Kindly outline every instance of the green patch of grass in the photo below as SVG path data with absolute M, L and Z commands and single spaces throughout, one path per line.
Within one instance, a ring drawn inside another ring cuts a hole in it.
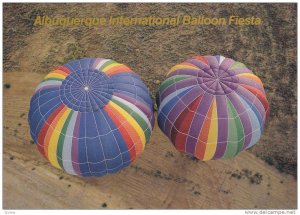
M 265 160 L 265 162 L 272 166 L 274 165 L 274 161 L 272 157 L 266 157 Z
M 260 173 L 256 172 L 253 176 L 250 177 L 250 182 L 253 184 L 260 184 L 262 182 L 263 178 L 263 177 Z

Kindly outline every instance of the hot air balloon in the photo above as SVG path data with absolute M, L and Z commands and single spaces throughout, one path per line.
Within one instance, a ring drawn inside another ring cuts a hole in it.
M 161 84 L 157 92 L 158 118 L 158 123 L 160 128 L 173 144 L 177 150 L 195 157 L 200 160 L 225 159 L 232 158 L 242 151 L 249 148 L 258 142 L 263 132 L 264 126 L 269 113 L 269 106 L 261 80 L 248 69 L 244 64 L 222 56 L 219 55 L 215 56 L 196 56 L 184 62 L 173 67 L 168 73 L 165 79 Z
M 37 87 L 31 99 L 28 119 L 29 121 L 31 135 L 40 153 L 55 167 L 63 170 L 70 174 L 82 176 L 101 176 L 118 171 L 127 166 L 141 154 L 150 138 L 154 123 L 153 104 L 147 88 L 138 75 L 133 72 L 130 68 L 111 59 L 93 58 L 84 58 L 69 62 L 51 71 Z

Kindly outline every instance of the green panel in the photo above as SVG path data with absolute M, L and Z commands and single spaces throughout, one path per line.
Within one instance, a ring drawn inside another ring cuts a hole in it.
M 177 75 L 175 76 L 171 76 L 173 77 L 166 79 L 168 80 L 163 81 L 159 88 L 159 92 L 162 92 L 171 85 L 179 81 L 193 77 L 189 75 Z
M 62 154 L 64 142 L 67 129 L 70 121 L 73 114 L 73 111 L 71 111 L 66 120 L 61 131 L 61 133 L 59 137 L 57 148 L 57 158 L 58 162 L 61 167 L 62 169 L 63 167 L 62 158 Z
M 237 134 L 238 146 L 236 154 L 238 154 L 242 150 L 244 143 L 244 129 L 240 118 L 238 114 L 236 112 L 237 117 L 235 118 L 235 122 L 237 130 Z
M 55 78 L 48 78 L 42 81 L 43 82 L 51 80 L 63 81 L 65 79 Z
M 246 67 L 243 63 L 239 62 L 237 62 L 233 63 L 230 67 L 230 69 L 241 68 L 246 68 Z
M 106 62 L 99 68 L 100 71 L 106 67 L 114 63 L 118 63 L 117 62 L 113 60 L 110 60 Z
M 129 107 L 126 105 L 117 100 L 113 99 L 111 100 L 123 109 L 135 119 L 135 120 L 140 126 L 143 130 L 145 135 L 146 141 L 147 142 L 149 141 L 151 134 L 151 128 L 148 127 L 148 125 L 143 118 Z
M 228 123 L 228 132 L 227 147 L 225 152 L 223 158 L 226 159 L 233 157 L 242 149 L 244 142 L 244 130 L 237 112 L 236 111 L 233 105 L 229 99 L 227 99 L 227 104 L 228 118 L 229 116 Z

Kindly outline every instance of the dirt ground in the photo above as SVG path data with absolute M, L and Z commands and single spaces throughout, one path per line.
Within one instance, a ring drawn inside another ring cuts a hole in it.
M 141 156 L 128 167 L 115 174 L 99 178 L 82 178 L 69 175 L 51 166 L 48 161 L 41 156 L 31 140 L 27 123 L 27 114 L 29 107 L 29 98 L 35 87 L 43 77 L 43 74 L 10 72 L 5 74 L 4 81 L 11 83 L 12 87 L 4 94 L 4 113 L 7 118 L 4 129 L 3 184 L 3 209 L 144 209 L 176 209 L 180 208 L 213 209 L 295 209 L 297 205 L 297 183 L 293 176 L 282 173 L 247 151 L 243 152 L 232 160 L 226 160 L 203 162 L 192 159 L 177 152 L 160 130 L 156 123 L 150 142 Z
M 27 4 L 5 3 L 3 7 L 3 25 L 4 117 L 4 208 L 93 208 L 102 207 L 100 201 L 86 202 L 75 201 L 62 203 L 54 199 L 62 200 L 68 197 L 61 193 L 49 194 L 46 188 L 57 184 L 67 190 L 79 189 L 72 194 L 78 194 L 81 186 L 86 186 L 90 190 L 104 186 L 109 186 L 101 190 L 103 194 L 91 192 L 89 198 L 97 197 L 111 208 L 269 208 L 296 208 L 297 142 L 297 39 L 296 35 L 297 17 L 297 4 L 106 4 Z M 113 181 L 111 175 L 102 181 L 73 178 L 53 169 L 38 153 L 30 141 L 28 127 L 26 120 L 29 101 L 35 87 L 44 76 L 56 66 L 64 63 L 69 60 L 84 57 L 95 57 L 110 58 L 127 65 L 140 75 L 150 89 L 153 99 L 157 88 L 170 68 L 194 55 L 213 55 L 220 54 L 243 62 L 262 79 L 270 105 L 270 117 L 267 122 L 264 133 L 258 144 L 231 161 L 196 162 L 177 153 L 166 140 L 156 126 L 151 142 L 143 155 L 129 168 L 119 173 Z M 124 27 L 108 26 L 100 28 L 78 27 L 58 27 L 32 26 L 37 15 L 44 15 L 62 17 L 103 17 L 116 16 L 139 17 L 156 16 L 165 17 L 181 15 L 220 17 L 234 15 L 244 17 L 253 16 L 260 17 L 264 23 L 260 26 L 129 26 Z M 195 185 L 183 183 L 184 192 L 192 194 L 184 201 L 175 193 L 183 192 L 174 180 L 160 180 L 160 174 L 173 174 L 173 173 L 202 187 L 197 190 Z M 152 202 L 141 202 L 155 196 L 164 194 L 153 192 L 139 201 L 137 192 L 145 190 L 143 182 L 149 183 L 149 189 L 157 185 L 163 190 L 175 197 L 162 196 Z M 36 199 L 14 203 L 14 199 L 26 196 L 26 192 L 38 186 L 39 195 L 48 196 L 54 205 L 47 205 L 46 199 L 42 204 L 36 204 Z M 211 180 L 201 171 L 207 171 L 214 177 L 224 177 L 225 184 L 229 181 L 225 188 L 220 185 L 224 182 Z M 28 188 L 16 189 L 27 177 L 28 184 L 32 175 L 36 181 L 31 183 Z M 133 187 L 135 181 L 139 187 L 135 190 L 130 190 L 133 194 L 123 194 L 118 197 L 117 193 L 128 191 L 125 186 Z M 133 174 L 120 189 L 112 187 L 122 182 L 121 178 Z M 256 181 L 263 175 L 263 185 L 253 185 L 252 180 Z M 47 180 L 48 176 L 50 185 L 38 184 L 39 180 Z M 160 154 L 160 160 L 156 161 L 150 153 Z M 183 172 L 176 172 L 176 165 L 182 166 Z M 212 195 L 205 185 L 214 187 Z M 244 191 L 240 193 L 235 190 L 236 185 Z M 260 198 L 270 198 L 268 204 Z M 219 202 L 214 204 L 212 199 L 217 197 Z M 57 179 L 58 175 L 64 175 L 62 180 Z M 190 165 L 197 170 L 193 174 Z M 153 167 L 148 163 L 153 160 Z M 130 195 L 137 201 L 130 200 Z M 223 171 L 225 165 L 227 173 Z M 14 177 L 19 172 L 19 177 Z M 109 188 L 113 189 L 110 194 Z M 264 197 L 258 198 L 259 194 Z M 111 198 L 111 203 L 107 202 Z

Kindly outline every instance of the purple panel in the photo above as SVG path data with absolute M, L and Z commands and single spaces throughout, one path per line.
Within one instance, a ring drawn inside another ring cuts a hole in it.
M 265 94 L 264 88 L 259 84 L 255 81 L 244 77 L 239 77 L 240 84 L 243 84 L 248 85 L 255 88 L 259 90 L 264 94 Z
M 177 90 L 190 86 L 194 86 L 195 84 L 195 87 L 198 83 L 196 78 L 189 78 L 191 79 L 187 79 L 180 81 L 179 81 L 171 85 L 162 92 L 160 97 L 161 99 L 162 100 L 172 93 L 176 91 Z
M 189 75 L 197 77 L 199 73 L 200 70 L 186 69 L 178 69 L 168 75 L 166 78 L 169 78 L 173 76 L 180 75 Z
M 247 68 L 243 67 L 244 68 L 238 68 L 230 69 L 230 71 L 234 72 L 237 76 L 237 74 L 248 73 L 253 74 L 252 71 Z
M 142 102 L 125 94 L 117 93 L 119 92 L 115 92 L 112 94 L 123 99 L 133 104 L 137 107 L 147 116 L 149 120 L 152 118 L 153 114 L 152 110 L 148 109 L 150 108 Z
M 185 62 L 187 62 L 192 64 L 198 67 L 199 69 L 204 70 L 210 69 L 210 66 L 199 60 L 195 59 L 190 59 Z
M 194 101 L 199 95 L 199 90 L 196 86 L 196 88 L 194 88 L 189 92 L 180 98 L 178 101 L 170 111 L 167 117 L 169 120 L 166 121 L 165 128 L 165 134 L 167 134 L 167 136 L 171 138 L 171 132 L 173 125 L 178 117 L 190 103 Z
M 211 68 L 217 68 L 218 70 L 219 66 L 219 63 L 216 57 L 214 56 L 204 56 L 207 60 Z
M 199 104 L 199 105 L 195 111 L 196 113 L 191 123 L 191 124 L 188 137 L 187 138 L 186 149 L 188 153 L 194 153 L 195 151 L 195 147 L 198 141 L 198 139 L 203 123 L 208 111 L 214 97 L 213 95 L 206 93 L 205 93 L 202 98 Z

